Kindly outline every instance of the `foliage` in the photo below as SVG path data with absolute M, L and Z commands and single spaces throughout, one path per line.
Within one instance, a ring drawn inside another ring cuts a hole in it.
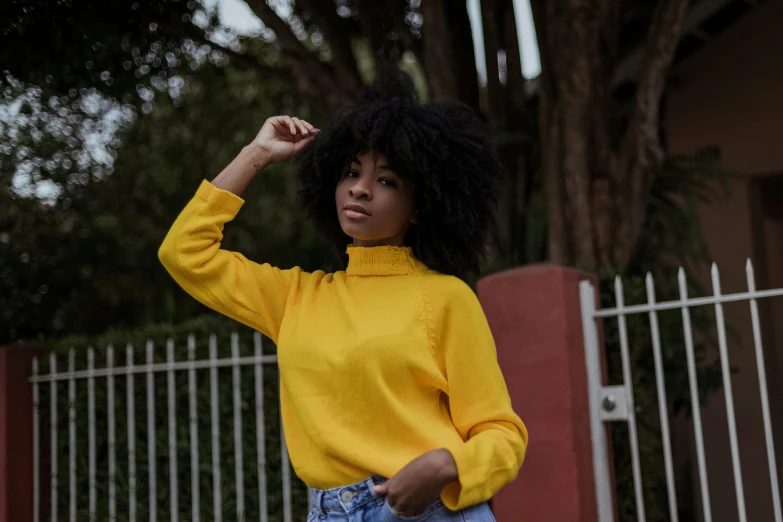
M 187 52 L 185 45 L 193 52 L 202 45 L 188 38 L 186 32 L 192 26 L 194 37 L 214 30 L 212 20 L 197 2 L 184 0 L 108 0 L 100 2 L 46 2 L 22 0 L 12 0 L 6 4 L 0 23 L 0 60 L 4 69 L 25 82 L 43 89 L 46 97 L 51 95 L 77 97 L 82 89 L 94 89 L 105 97 L 138 104 L 151 101 L 140 90 L 145 86 L 185 74 L 198 67 L 205 57 Z M 170 34 L 163 34 L 165 28 L 171 30 Z M 201 27 L 194 25 L 196 19 Z
M 12 0 L 0 21 L 0 53 L 5 69 L 24 82 L 42 89 L 43 97 L 67 95 L 77 101 L 84 93 L 134 106 L 146 114 L 156 98 L 169 96 L 182 103 L 181 80 L 206 62 L 225 64 L 250 72 L 255 81 L 273 79 L 284 82 L 291 90 L 331 112 L 354 100 L 357 89 L 371 78 L 375 55 L 399 60 L 428 100 L 459 100 L 478 110 L 482 109 L 498 136 L 535 133 L 534 110 L 524 93 L 518 46 L 512 0 L 504 0 L 490 16 L 489 7 L 482 5 L 483 29 L 500 35 L 486 44 L 486 62 L 496 64 L 498 53 L 508 48 L 500 83 L 499 72 L 489 79 L 492 94 L 480 105 L 478 77 L 466 3 L 433 0 L 426 3 L 389 0 L 371 2 L 298 0 L 289 2 L 250 0 L 245 2 L 265 24 L 258 32 L 242 37 L 219 25 L 215 9 L 197 1 L 159 0 L 48 3 L 34 0 Z M 518 141 L 505 142 L 501 139 L 497 142 L 512 189 L 501 205 L 491 264 L 494 269 L 541 258 L 544 248 L 535 248 L 532 259 L 526 255 L 528 249 L 516 247 L 527 242 L 525 234 L 532 229 L 538 236 L 540 220 L 528 220 L 527 208 L 541 205 L 530 201 L 535 192 L 515 188 L 532 186 L 532 168 L 518 168 L 514 165 L 531 162 L 526 157 L 533 147 L 517 148 Z M 13 50 L 24 48 L 24 55 Z
M 702 233 L 699 214 L 699 206 L 720 206 L 728 196 L 728 183 L 735 175 L 716 163 L 687 156 L 668 156 L 656 175 L 645 208 L 645 219 L 640 241 L 637 245 L 626 273 L 639 276 L 650 270 L 659 282 L 667 271 L 670 280 L 674 270 L 681 265 L 689 271 L 711 261 L 710 255 Z
M 145 343 L 153 341 L 153 363 L 167 362 L 166 341 L 173 340 L 175 361 L 187 360 L 187 336 L 193 334 L 195 341 L 195 360 L 209 359 L 209 335 L 216 336 L 218 358 L 231 358 L 230 340 L 232 332 L 238 332 L 238 352 L 240 357 L 255 355 L 252 332 L 232 321 L 213 314 L 196 318 L 176 326 L 158 324 L 131 330 L 112 330 L 100 336 L 81 336 L 45 342 L 57 358 L 57 372 L 68 372 L 68 352 L 73 349 L 75 371 L 87 369 L 88 349 L 95 346 L 95 368 L 106 368 L 107 345 L 113 345 L 113 366 L 126 366 L 127 347 L 132 347 L 134 366 L 147 364 Z M 69 384 L 61 381 L 57 386 L 57 447 L 58 514 L 68 513 L 70 484 L 69 459 L 74 451 L 75 463 L 77 520 L 87 520 L 89 516 L 89 446 L 93 443 L 95 450 L 96 520 L 109 520 L 109 409 L 107 391 L 110 385 L 107 377 L 96 377 L 95 382 L 95 438 L 90 438 L 88 384 L 86 378 L 75 381 L 73 406 L 76 434 L 74 446 L 69 441 Z M 253 520 L 259 517 L 258 468 L 255 366 L 240 367 L 239 403 L 241 414 L 241 467 L 243 474 L 244 519 L 237 515 L 233 367 L 217 369 L 217 393 L 221 508 L 224 519 Z M 156 372 L 153 380 L 156 487 L 157 495 L 153 502 L 160 518 L 168 519 L 172 499 L 170 485 L 169 382 L 173 383 L 176 428 L 177 500 L 180 520 L 191 519 L 192 493 L 191 443 L 189 418 L 188 371 L 175 371 L 171 382 L 167 372 Z M 148 520 L 150 506 L 149 467 L 148 374 L 136 373 L 129 382 L 125 375 L 113 377 L 116 468 L 116 505 L 118 521 L 128 520 L 130 483 L 129 464 L 129 397 L 133 397 L 135 461 L 137 520 Z M 283 521 L 281 434 L 277 364 L 262 364 L 267 506 L 270 521 Z M 210 370 L 201 369 L 194 372 L 196 397 L 200 514 L 202 520 L 214 520 L 211 388 Z M 47 384 L 40 387 L 41 448 L 50 449 L 51 387 Z M 303 520 L 307 512 L 307 488 L 292 474 L 292 512 L 295 520 Z M 262 353 L 274 355 L 275 351 L 272 341 L 264 340 Z M 49 373 L 49 360 L 41 362 L 41 373 Z M 45 476 L 51 463 L 43 462 Z
M 3 164 L 2 207 L 0 214 L 0 257 L 2 261 L 0 302 L 3 318 L 0 325 L 0 340 L 78 333 L 98 333 L 109 328 L 169 320 L 177 322 L 201 313 L 204 309 L 180 290 L 157 261 L 157 249 L 170 225 L 203 178 L 212 179 L 255 134 L 266 117 L 275 112 L 296 112 L 316 121 L 321 117 L 275 81 L 257 82 L 249 73 L 228 67 L 207 66 L 183 83 L 184 104 L 168 98 L 159 98 L 150 114 L 137 115 L 133 127 L 123 133 L 112 175 L 69 182 L 54 174 L 58 189 L 49 203 L 19 195 L 12 186 L 13 169 Z M 286 266 L 299 265 L 306 269 L 328 267 L 337 259 L 312 229 L 297 205 L 295 179 L 285 164 L 265 171 L 263 183 L 254 184 L 245 195 L 246 205 L 226 232 L 226 247 L 242 251 L 246 256 Z

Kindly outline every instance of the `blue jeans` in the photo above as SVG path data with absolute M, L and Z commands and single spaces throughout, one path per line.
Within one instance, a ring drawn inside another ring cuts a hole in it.
M 373 486 L 383 483 L 386 479 L 376 476 L 354 484 L 326 490 L 312 489 L 313 509 L 307 518 L 307 522 L 401 522 L 405 521 L 426 522 L 496 522 L 486 502 L 458 511 L 451 511 L 439 499 L 423 513 L 414 517 L 396 516 L 383 495 L 377 494 L 372 490 Z

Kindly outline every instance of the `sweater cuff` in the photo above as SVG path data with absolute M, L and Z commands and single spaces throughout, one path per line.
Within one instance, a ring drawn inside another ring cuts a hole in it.
M 469 458 L 465 449 L 465 442 L 459 442 L 445 447 L 451 454 L 456 464 L 458 479 L 446 485 L 442 492 L 441 499 L 446 507 L 452 511 L 456 511 L 472 504 L 472 503 L 465 493 L 470 489 L 468 484 L 464 482 L 468 477 L 471 466 L 468 460 Z
M 204 201 L 207 205 L 220 208 L 234 215 L 238 213 L 244 202 L 242 198 L 228 191 L 216 187 L 207 180 L 202 180 L 201 184 L 196 192 L 195 196 Z

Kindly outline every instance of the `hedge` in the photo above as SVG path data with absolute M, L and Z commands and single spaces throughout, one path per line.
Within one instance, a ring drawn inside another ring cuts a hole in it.
M 96 369 L 106 367 L 107 344 L 114 345 L 114 366 L 126 366 L 126 346 L 132 346 L 135 366 L 146 363 L 146 341 L 154 342 L 154 362 L 166 362 L 166 340 L 173 339 L 175 361 L 187 360 L 187 336 L 193 334 L 196 342 L 195 359 L 208 359 L 208 338 L 214 333 L 218 344 L 218 358 L 231 357 L 230 339 L 233 332 L 238 333 L 240 357 L 254 355 L 253 331 L 225 318 L 209 315 L 178 325 L 155 325 L 133 330 L 116 330 L 97 337 L 73 337 L 44 343 L 57 356 L 57 372 L 68 371 L 68 351 L 74 350 L 76 371 L 86 369 L 88 348 L 94 347 Z M 255 367 L 251 365 L 240 368 L 242 426 L 241 430 L 244 516 L 237 514 L 232 367 L 218 369 L 218 395 L 220 452 L 221 508 L 223 520 L 260 520 L 255 402 Z M 156 498 L 150 502 L 148 449 L 147 373 L 137 374 L 132 378 L 135 416 L 136 521 L 149 520 L 151 503 L 156 507 L 158 521 L 170 520 L 172 493 L 170 486 L 167 375 L 166 371 L 154 373 Z M 68 381 L 57 383 L 57 513 L 60 520 L 68 515 L 70 507 L 69 451 L 75 448 L 76 520 L 89 520 L 88 379 L 77 379 L 75 383 L 75 447 L 70 447 Z M 270 522 L 283 521 L 283 500 L 278 379 L 277 364 L 263 364 L 267 507 Z M 202 521 L 215 520 L 213 486 L 210 390 L 210 369 L 198 369 L 196 373 L 199 479 L 199 514 Z M 175 371 L 177 498 L 179 520 L 192 520 L 191 451 L 189 416 L 188 371 Z M 118 522 L 129 520 L 128 404 L 126 375 L 114 376 L 114 395 L 116 470 L 116 505 Z M 95 521 L 109 520 L 109 462 L 107 377 L 95 377 L 95 414 L 96 486 Z M 40 384 L 40 424 L 43 474 L 48 475 L 50 462 L 50 384 Z M 293 520 L 305 520 L 307 513 L 307 489 L 291 470 Z M 274 354 L 277 348 L 266 338 L 263 353 Z M 40 361 L 40 374 L 49 373 L 49 360 Z M 42 483 L 42 499 L 50 498 L 46 478 Z

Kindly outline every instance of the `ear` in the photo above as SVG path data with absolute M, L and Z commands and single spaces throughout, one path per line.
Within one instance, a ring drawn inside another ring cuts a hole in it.
M 418 211 L 415 211 L 413 215 L 410 220 L 411 223 L 414 224 L 418 224 Z

